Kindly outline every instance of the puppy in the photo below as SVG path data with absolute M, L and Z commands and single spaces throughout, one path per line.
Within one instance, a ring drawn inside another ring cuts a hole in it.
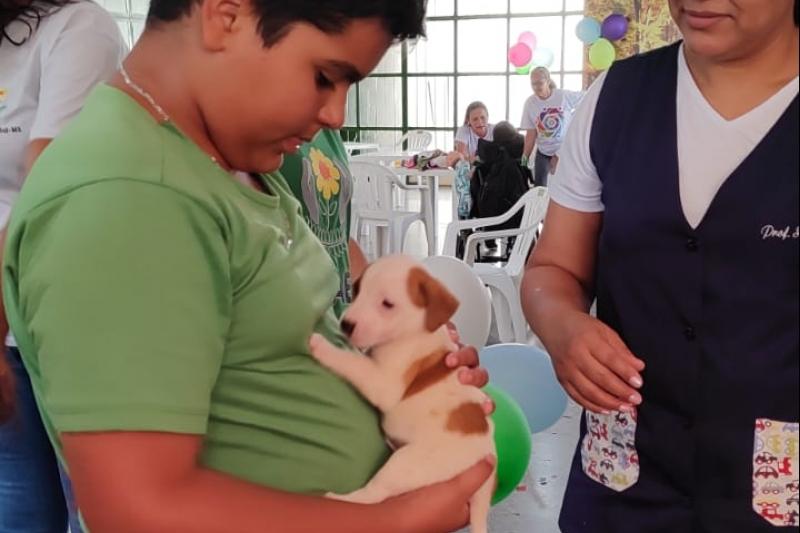
M 342 328 L 354 346 L 366 353 L 368 357 L 335 347 L 320 335 L 313 335 L 310 341 L 311 353 L 321 364 L 352 384 L 362 395 L 383 413 L 382 427 L 395 452 L 377 474 L 361 489 L 346 495 L 327 495 L 332 498 L 357 503 L 377 503 L 394 496 L 451 478 L 495 451 L 492 423 L 481 408 L 485 397 L 479 389 L 461 384 L 454 369 L 446 368 L 445 356 L 459 347 L 451 340 L 446 324 L 459 306 L 455 297 L 417 262 L 405 256 L 390 256 L 379 260 L 368 268 L 355 287 L 355 300 L 343 317 Z M 487 533 L 487 520 L 496 477 L 495 472 L 470 500 L 470 520 L 472 533 Z

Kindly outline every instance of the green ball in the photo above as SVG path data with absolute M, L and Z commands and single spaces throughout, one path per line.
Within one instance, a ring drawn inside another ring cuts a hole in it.
M 531 64 L 530 64 L 520 67 L 516 67 L 515 70 L 516 73 L 522 75 L 527 75 L 530 73 L 531 69 Z
M 495 404 L 495 411 L 492 417 L 494 425 L 494 437 L 497 455 L 497 487 L 493 497 L 492 504 L 496 504 L 508 497 L 516 488 L 523 479 L 529 465 L 531 454 L 531 432 L 525 416 L 518 404 L 502 390 L 489 384 L 483 390 L 491 397 Z
M 591 45 L 589 49 L 589 62 L 596 70 L 606 70 L 611 67 L 616 58 L 616 51 L 612 43 L 608 40 L 604 38 L 600 38 Z

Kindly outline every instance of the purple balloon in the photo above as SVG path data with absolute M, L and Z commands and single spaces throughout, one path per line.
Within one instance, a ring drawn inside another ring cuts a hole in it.
M 629 24 L 627 18 L 621 14 L 612 14 L 605 18 L 602 24 L 602 36 L 609 40 L 615 41 L 621 39 L 627 33 Z

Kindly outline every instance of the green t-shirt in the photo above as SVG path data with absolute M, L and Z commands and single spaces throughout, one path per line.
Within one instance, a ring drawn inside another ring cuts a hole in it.
M 281 172 L 297 198 L 301 200 L 306 221 L 328 252 L 336 267 L 339 274 L 339 289 L 334 304 L 337 315 L 341 315 L 352 298 L 352 286 L 350 274 L 349 253 L 350 204 L 353 192 L 352 176 L 349 171 L 347 153 L 338 132 L 331 130 L 322 130 L 311 143 L 303 145 L 296 154 L 286 154 Z
M 90 97 L 82 112 L 39 159 L 16 204 L 9 229 L 4 268 L 5 303 L 50 437 L 60 454 L 58 432 L 153 431 L 204 435 L 203 465 L 261 485 L 304 493 L 347 492 L 362 486 L 388 457 L 376 413 L 351 387 L 318 365 L 308 354 L 307 341 L 313 330 L 338 343 L 343 343 L 331 305 L 339 287 L 333 263 L 301 217 L 298 203 L 279 174 L 262 178 L 268 193 L 259 192 L 236 181 L 171 124 L 159 125 L 125 93 L 102 85 Z

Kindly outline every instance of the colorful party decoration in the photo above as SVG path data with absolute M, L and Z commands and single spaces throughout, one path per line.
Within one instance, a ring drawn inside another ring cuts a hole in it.
M 601 37 L 602 33 L 602 28 L 600 22 L 591 17 L 585 17 L 576 25 L 576 35 L 584 44 L 591 44 Z
M 483 389 L 492 399 L 495 404 L 495 411 L 492 416 L 494 427 L 494 437 L 497 455 L 497 486 L 491 503 L 496 504 L 508 497 L 516 488 L 524 477 L 530 462 L 532 446 L 531 441 L 531 432 L 524 414 L 519 406 L 509 395 L 500 389 L 489 384 Z
M 554 60 L 554 55 L 553 51 L 548 48 L 538 47 L 533 55 L 532 62 L 533 66 L 538 67 L 544 67 L 549 68 L 552 64 Z
M 523 75 L 529 75 L 532 69 L 532 65 L 529 64 L 522 67 L 518 67 L 514 69 L 517 74 Z
M 589 49 L 589 61 L 592 67 L 598 70 L 606 70 L 611 67 L 616 58 L 616 51 L 612 43 L 608 40 L 604 38 L 600 38 L 591 45 Z
M 603 20 L 601 31 L 602 37 L 610 41 L 615 41 L 623 38 L 627 33 L 629 25 L 628 19 L 623 14 L 611 14 Z
M 519 35 L 517 42 L 525 44 L 534 52 L 537 47 L 537 37 L 533 32 L 529 31 L 525 31 Z
M 518 42 L 509 49 L 508 58 L 510 63 L 517 68 L 526 66 L 530 63 L 533 55 L 532 49 L 525 43 Z

